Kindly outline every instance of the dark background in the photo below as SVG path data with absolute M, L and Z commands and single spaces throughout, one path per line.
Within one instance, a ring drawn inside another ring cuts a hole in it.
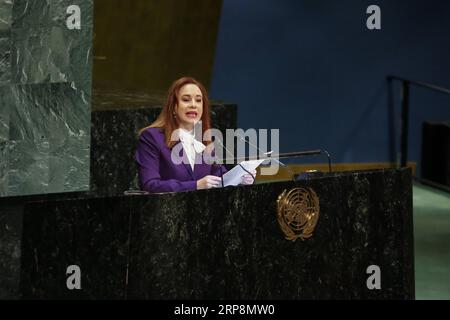
M 403 0 L 377 1 L 351 0 L 342 1 L 280 0 L 224 0 L 222 10 L 211 89 L 212 98 L 236 102 L 238 106 L 238 126 L 245 128 L 280 128 L 281 152 L 323 148 L 331 153 L 335 162 L 385 162 L 398 160 L 400 129 L 400 86 L 396 84 L 394 130 L 389 132 L 388 94 L 386 76 L 391 74 L 414 80 L 426 82 L 450 88 L 450 1 Z M 439 121 L 450 120 L 450 96 L 415 87 L 411 89 L 410 108 L 409 161 L 420 161 L 422 123 L 426 120 Z M 368 30 L 366 8 L 374 3 L 381 8 L 381 30 Z M 391 136 L 395 138 L 396 146 L 394 151 L 390 148 Z
M 94 11 L 94 59 L 93 82 L 94 90 L 125 91 L 154 94 L 161 102 L 170 83 L 182 75 L 195 76 L 208 87 L 212 99 L 238 105 L 238 128 L 280 128 L 280 152 L 287 152 L 321 148 L 330 151 L 334 163 L 358 163 L 385 164 L 399 161 L 400 121 L 400 84 L 394 83 L 394 109 L 388 109 L 388 90 L 386 75 L 393 75 L 450 88 L 450 2 L 442 0 L 396 0 L 384 1 L 347 0 L 341 1 L 289 0 L 199 0 L 194 2 L 186 0 L 148 1 L 96 0 Z M 409 161 L 416 162 L 420 174 L 421 128 L 424 121 L 450 121 L 450 96 L 412 86 L 410 96 Z M 367 7 L 374 4 L 381 8 L 381 30 L 367 30 Z M 326 162 L 324 158 L 300 160 L 306 162 Z

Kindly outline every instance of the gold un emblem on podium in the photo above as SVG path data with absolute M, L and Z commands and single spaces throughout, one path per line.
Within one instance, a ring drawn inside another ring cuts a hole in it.
M 317 223 L 319 216 L 320 208 L 319 203 L 319 199 L 315 192 L 310 188 L 294 188 L 288 192 L 285 189 L 279 196 L 277 200 L 277 216 L 280 227 L 284 234 L 286 239 L 294 241 L 299 238 L 303 240 L 311 237 Z

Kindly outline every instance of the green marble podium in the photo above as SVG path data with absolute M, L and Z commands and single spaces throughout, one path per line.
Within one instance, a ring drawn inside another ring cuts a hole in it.
M 39 299 L 290 299 L 414 299 L 414 271 L 411 173 L 409 169 L 342 172 L 303 181 L 286 181 L 217 189 L 164 194 L 99 197 L 86 195 L 71 199 L 27 203 L 24 207 L 20 290 L 22 298 Z M 319 201 L 320 212 L 312 234 L 308 239 L 286 240 L 277 218 L 277 199 L 283 191 L 296 188 L 313 189 Z M 81 271 L 81 290 L 69 290 L 66 285 L 67 269 L 71 265 L 78 265 Z M 371 271 L 375 265 L 379 270 L 378 288 L 370 285 Z

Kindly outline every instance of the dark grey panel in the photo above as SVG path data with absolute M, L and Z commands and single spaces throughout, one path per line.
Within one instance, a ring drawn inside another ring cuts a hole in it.
M 50 95 L 50 90 L 49 85 L 38 85 L 34 86 L 10 86 L 11 89 L 9 94 L 0 98 L 10 104 L 11 108 L 9 116 L 9 143 L 8 168 L 8 186 L 7 195 L 11 195 L 34 194 L 46 192 L 48 185 L 48 160 L 49 146 L 47 125 L 48 121 L 48 110 Z
M 9 158 L 9 154 L 8 149 L 9 143 L 6 141 L 2 140 L 1 142 L 0 140 L 0 159 L 2 159 L 0 162 L 0 196 L 3 195 L 7 194 L 8 184 L 8 163 L 7 159 Z
M 90 40 L 92 37 L 92 28 L 85 28 L 81 30 L 68 30 L 64 28 L 56 27 L 48 27 L 44 28 L 24 29 L 14 29 L 12 33 L 11 62 L 12 83 L 27 84 L 55 82 L 70 82 L 74 81 L 86 88 L 90 88 L 90 84 L 92 64 L 92 44 Z
M 0 85 L 0 196 L 7 194 L 8 184 L 8 164 L 9 154 L 8 150 L 9 144 L 9 116 L 11 108 L 11 104 L 4 98 L 11 96 L 8 94 L 11 90 L 10 86 L 2 87 Z
M 4 109 L 2 113 L 4 152 L 5 156 L 0 163 L 0 180 L 3 186 L 0 194 L 9 196 L 53 192 L 89 190 L 90 120 L 90 97 L 83 93 L 69 83 L 54 84 L 22 85 L 1 88 L 0 105 L 7 105 L 10 110 Z
M 0 32 L 5 30 L 9 30 L 11 28 L 12 22 L 12 18 L 13 4 L 12 0 L 0 0 Z
M 9 31 L 0 31 L 0 85 L 11 84 L 11 39 Z
M 48 192 L 57 192 L 80 191 L 89 189 L 90 134 L 90 97 L 69 84 L 53 84 L 51 90 L 52 99 L 51 112 L 50 131 L 49 188 Z
M 93 0 L 51 0 L 50 13 L 52 25 L 55 25 L 63 27 L 67 27 L 67 19 L 69 15 L 67 12 L 67 8 L 72 5 L 76 5 L 80 8 L 81 26 L 82 30 L 84 26 L 93 26 Z
M 50 0 L 15 0 L 14 2 L 12 14 L 14 28 L 19 28 L 35 26 L 42 26 L 49 25 L 50 19 Z
M 14 4 L 12 10 L 5 6 L 5 15 L 12 11 L 12 24 L 13 28 L 45 27 L 52 26 L 67 27 L 66 21 L 69 16 L 67 12 L 67 8 L 72 5 L 77 5 L 80 9 L 81 27 L 86 26 L 92 26 L 93 16 L 93 0 L 14 0 Z
M 9 139 L 9 117 L 11 106 L 11 102 L 6 98 L 10 97 L 9 91 L 10 93 L 11 87 L 9 86 L 0 86 L 0 142 L 3 142 Z
M 9 206 L 0 206 L 0 299 L 16 299 L 20 298 L 20 292 L 19 287 L 20 279 L 22 226 L 23 216 L 23 205 L 11 205 Z

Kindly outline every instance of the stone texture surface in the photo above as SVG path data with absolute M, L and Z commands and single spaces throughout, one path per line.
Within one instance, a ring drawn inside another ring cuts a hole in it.
M 90 129 L 92 57 L 92 28 L 93 0 L 88 0 L 0 0 L 0 151 L 3 155 L 0 159 L 0 197 L 84 190 L 89 190 Z M 81 30 L 70 30 L 66 27 L 67 7 L 72 4 L 79 5 L 81 10 Z
M 334 174 L 306 181 L 269 183 L 220 189 L 155 195 L 107 197 L 66 200 L 27 204 L 24 211 L 24 234 L 22 276 L 22 291 L 25 298 L 80 298 L 99 299 L 104 298 L 123 299 L 127 298 L 148 299 L 414 299 L 414 273 L 411 171 L 404 169 Z M 320 217 L 313 235 L 309 240 L 292 242 L 284 239 L 276 218 L 276 199 L 282 191 L 295 187 L 312 187 L 320 198 Z M 71 264 L 79 264 L 83 272 L 83 288 L 80 292 L 65 289 L 65 268 Z M 381 290 L 368 290 L 366 268 L 371 265 L 378 265 L 381 270 Z
M 8 119 L 1 128 L 7 127 L 8 135 L 2 140 L 6 157 L 1 161 L 2 173 L 0 181 L 0 189 L 9 196 L 85 190 L 89 184 L 90 128 L 90 109 L 88 101 L 84 101 L 77 90 L 67 83 L 50 83 L 35 85 L 18 85 L 6 87 L 0 87 L 0 104 L 7 107 L 3 110 L 3 119 Z
M 21 245 L 23 210 L 23 204 L 9 204 L 1 207 L 0 212 L 0 299 L 17 299 L 21 297 L 20 286 L 21 252 Z
M 409 171 L 381 171 L 338 174 L 308 181 L 269 183 L 252 186 L 192 193 L 168 194 L 147 200 L 142 197 L 134 210 L 129 296 L 136 298 L 159 299 L 386 299 L 414 299 L 412 200 L 411 177 Z M 305 241 L 290 242 L 284 239 L 276 219 L 276 199 L 283 190 L 296 186 L 312 187 L 320 198 L 320 217 L 313 237 Z M 370 291 L 366 286 L 367 275 L 366 270 L 369 265 L 378 265 L 382 273 L 382 289 Z

